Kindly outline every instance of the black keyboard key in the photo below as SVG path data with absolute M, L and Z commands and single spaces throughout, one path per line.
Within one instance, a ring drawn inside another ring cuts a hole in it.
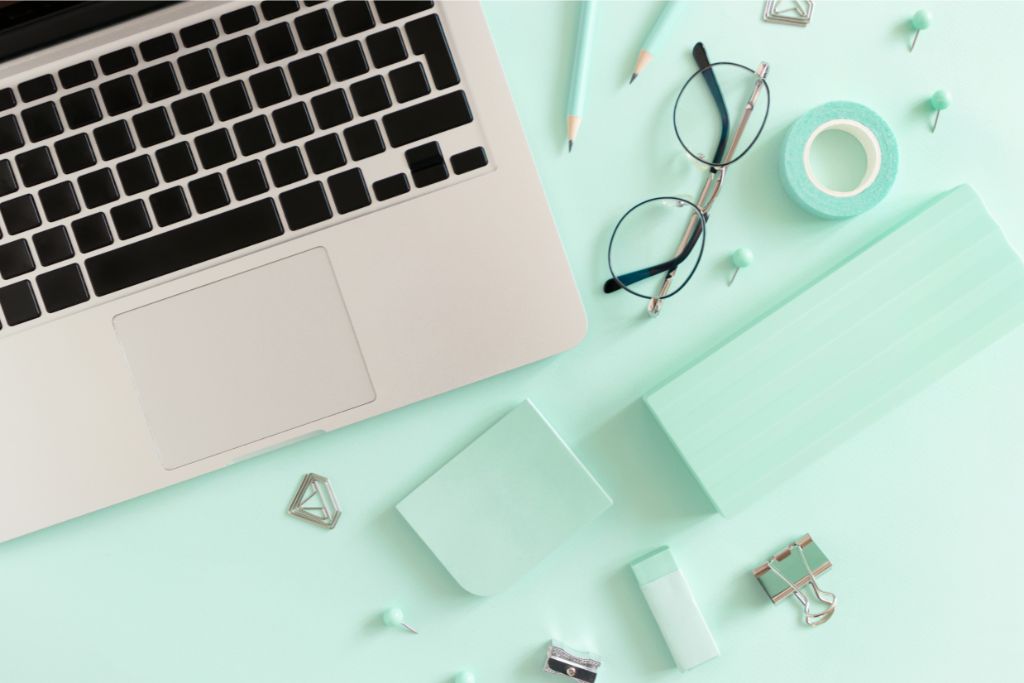
M 22 111 L 22 118 L 27 135 L 32 142 L 40 141 L 57 135 L 63 132 L 63 125 L 60 120 L 55 104 L 51 102 L 46 102 Z
M 229 199 L 226 187 L 220 174 L 213 174 L 195 180 L 189 183 L 188 187 L 197 211 L 202 214 L 229 204 Z
M 410 188 L 408 180 L 405 174 L 400 173 L 380 180 L 373 183 L 373 191 L 375 196 L 378 201 L 384 201 L 399 196 L 408 192 Z
M 357 40 L 331 48 L 327 54 L 335 80 L 342 81 L 364 74 L 370 70 L 361 46 Z
M 233 130 L 242 155 L 250 155 L 268 149 L 274 145 L 274 139 L 266 116 L 260 115 L 235 124 Z
M 23 195 L 7 201 L 0 204 L 0 216 L 8 234 L 13 235 L 33 229 L 41 225 L 41 220 L 34 199 L 29 195 Z
M 35 264 L 27 240 L 20 239 L 15 241 L 0 244 L 0 276 L 4 279 L 11 279 L 35 270 Z
M 229 181 L 236 199 L 241 201 L 265 192 L 269 189 L 266 177 L 261 162 L 253 160 L 230 168 L 227 173 Z
M 139 72 L 138 77 L 147 101 L 153 103 L 180 94 L 180 87 L 173 68 L 169 62 L 164 62 L 144 69 Z
M 266 0 L 260 3 L 261 10 L 265 19 L 269 21 L 291 13 L 297 12 L 299 9 L 298 3 L 293 1 L 277 0 Z
M 102 296 L 223 256 L 281 235 L 283 231 L 273 200 L 267 198 L 241 206 L 153 236 L 95 256 L 86 261 L 86 269 L 97 295 Z
M 226 121 L 247 114 L 253 109 L 243 81 L 235 81 L 213 88 L 209 93 L 219 120 Z
M 47 219 L 53 223 L 78 213 L 81 209 L 72 182 L 65 181 L 42 189 L 39 193 L 39 199 Z
M 339 88 L 319 95 L 311 99 L 313 110 L 318 126 L 322 129 L 327 129 L 351 121 L 353 116 L 343 89 Z
M 373 76 L 369 78 L 352 84 L 350 88 L 350 93 L 359 114 L 364 116 L 372 114 L 387 108 L 392 104 L 384 81 L 381 76 Z
M 383 23 L 389 23 L 412 15 L 412 14 L 432 8 L 434 3 L 430 0 L 374 0 L 378 15 Z
M 133 48 L 129 47 L 125 47 L 100 57 L 98 61 L 103 74 L 110 75 L 135 66 L 138 62 L 136 54 Z
M 215 82 L 220 77 L 210 49 L 206 49 L 184 55 L 177 60 L 186 88 L 193 89 Z
M 452 169 L 456 175 L 460 175 L 486 166 L 488 162 L 487 154 L 483 147 L 477 147 L 459 153 L 452 156 L 450 160 Z
M 140 51 L 143 57 L 147 61 L 151 61 L 174 54 L 178 49 L 178 44 L 177 40 L 173 34 L 165 34 L 142 42 L 139 46 Z
M 192 215 L 183 189 L 179 187 L 173 187 L 153 194 L 149 198 L 152 211 L 158 225 L 163 227 L 185 219 Z
M 204 94 L 195 94 L 172 103 L 171 108 L 181 134 L 187 134 L 209 126 L 213 124 L 213 118 Z
M 389 66 L 405 59 L 408 55 L 400 31 L 396 28 L 390 28 L 367 36 L 366 44 L 374 65 L 379 68 Z
M 102 118 L 102 114 L 99 103 L 92 89 L 84 89 L 65 96 L 60 99 L 61 106 L 70 129 L 76 129 L 94 123 Z
M 409 22 L 406 26 L 406 32 L 409 38 L 409 43 L 414 53 L 425 57 L 436 88 L 441 89 L 458 84 L 460 80 L 451 51 L 449 47 L 438 16 L 434 14 Z
M 290 230 L 298 230 L 331 218 L 332 213 L 321 182 L 313 182 L 284 192 L 280 196 L 280 203 Z
M 234 33 L 256 25 L 259 20 L 254 7 L 250 6 L 245 6 L 240 9 L 229 12 L 225 14 L 221 17 L 221 26 L 225 33 Z
M 423 187 L 443 181 L 449 177 L 449 173 L 439 145 L 435 141 L 406 150 L 405 155 L 414 183 L 418 187 Z
M 72 258 L 74 254 L 74 250 L 65 227 L 61 225 L 33 234 L 33 241 L 40 265 L 47 266 Z
M 325 65 L 320 55 L 312 54 L 289 63 L 288 69 L 297 94 L 305 94 L 327 86 L 330 82 Z
M 132 121 L 140 145 L 144 147 L 152 146 L 171 139 L 174 133 L 167 111 L 163 106 L 134 115 Z
M 217 38 L 219 34 L 217 27 L 213 20 L 205 20 L 181 29 L 180 34 L 182 44 L 186 47 L 193 47 Z
M 17 119 L 14 115 L 0 117 L 0 154 L 4 154 L 20 147 L 24 144 L 24 140 Z
M 292 95 L 282 69 L 277 67 L 255 74 L 249 78 L 249 83 L 254 95 L 257 105 L 261 107 L 269 107 L 284 101 Z
M 328 184 L 338 212 L 342 214 L 357 210 L 369 205 L 371 201 L 368 192 L 361 170 L 356 168 L 328 177 Z
M 233 161 L 236 157 L 235 150 L 228 132 L 222 129 L 218 129 L 195 138 L 195 146 L 203 167 L 209 169 Z
M 45 307 L 48 312 L 53 313 L 87 301 L 90 297 L 81 270 L 77 264 L 70 265 L 39 275 L 35 280 Z
M 295 28 L 302 46 L 306 49 L 313 49 L 334 41 L 336 36 L 333 26 L 326 10 L 320 10 L 297 17 L 294 22 Z
M 135 145 L 127 121 L 119 120 L 99 127 L 93 131 L 101 157 L 105 160 L 109 160 L 135 152 Z
M 158 150 L 155 155 L 165 182 L 172 182 L 196 173 L 197 169 L 190 146 L 185 142 L 180 142 Z
M 217 44 L 217 51 L 225 76 L 233 76 L 255 68 L 259 65 L 251 40 L 245 35 Z
M 389 140 L 392 147 L 399 147 L 472 122 L 473 116 L 464 92 L 459 90 L 384 115 L 382 121 Z
M 152 227 L 146 206 L 142 200 L 136 200 L 113 207 L 110 212 L 111 218 L 120 239 L 127 240 L 151 231 Z
M 363 0 L 346 0 L 334 5 L 334 13 L 341 32 L 343 36 L 350 36 L 372 28 L 375 24 L 368 3 Z
M 383 152 L 386 148 L 376 121 L 371 120 L 345 129 L 344 136 L 351 158 L 357 161 Z
M 24 185 L 30 187 L 54 179 L 57 174 L 51 155 L 46 147 L 39 147 L 17 155 L 15 160 Z
M 338 135 L 332 133 L 306 142 L 304 147 L 312 169 L 314 173 L 322 173 L 343 166 L 347 161 Z
M 0 91 L 0 111 L 12 108 L 16 105 L 16 100 L 14 92 L 11 88 L 2 88 Z
M 125 194 L 130 195 L 136 194 L 156 187 L 158 183 L 156 173 L 149 156 L 143 155 L 119 163 L 116 168 Z
M 415 62 L 390 71 L 389 76 L 397 102 L 402 103 L 424 96 L 430 92 L 430 87 L 421 63 Z
M 86 207 L 91 209 L 114 201 L 120 197 L 111 172 L 107 169 L 100 169 L 80 176 L 78 182 L 79 189 Z
M 288 24 L 280 23 L 257 31 L 255 35 L 264 62 L 269 63 L 292 56 L 297 53 L 297 47 Z
M 115 116 L 140 107 L 142 103 L 133 78 L 129 74 L 100 84 L 99 89 L 109 116 Z
M 280 187 L 305 179 L 308 174 L 298 147 L 291 147 L 273 153 L 267 156 L 266 163 L 275 186 Z
M 27 103 L 56 93 L 56 83 L 53 76 L 47 74 L 24 82 L 18 85 L 18 92 L 23 102 Z
M 280 142 L 288 142 L 313 133 L 313 127 L 305 103 L 297 102 L 276 110 L 272 114 Z
M 40 317 L 41 313 L 30 282 L 26 280 L 0 288 L 0 306 L 9 325 L 15 326 Z
M 11 162 L 5 159 L 0 159 L 0 197 L 13 193 L 18 189 L 18 185 Z
M 105 215 L 101 213 L 87 216 L 72 222 L 71 227 L 80 252 L 87 253 L 107 246 L 113 243 L 113 236 L 111 232 Z
M 90 61 L 86 61 L 62 69 L 57 73 L 62 86 L 67 90 L 92 81 L 97 77 L 97 72 L 94 64 Z

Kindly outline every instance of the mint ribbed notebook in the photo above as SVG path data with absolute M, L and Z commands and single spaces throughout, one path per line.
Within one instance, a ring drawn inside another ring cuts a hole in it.
M 791 475 L 817 455 L 829 450 L 1024 321 L 1024 266 L 971 187 L 962 185 L 929 204 L 921 213 L 890 231 L 646 397 L 646 403 L 720 512 L 729 514 Z

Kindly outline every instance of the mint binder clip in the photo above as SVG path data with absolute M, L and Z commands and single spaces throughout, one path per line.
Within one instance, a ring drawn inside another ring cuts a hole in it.
M 804 612 L 804 620 L 807 625 L 814 627 L 824 624 L 834 615 L 837 604 L 837 598 L 835 594 L 820 588 L 816 578 L 831 568 L 832 564 L 808 534 L 791 543 L 774 555 L 766 562 L 755 569 L 753 573 L 772 602 L 776 604 L 791 596 L 795 597 L 800 603 Z M 822 607 L 815 611 L 808 596 L 803 590 L 807 586 L 811 587 L 814 597 Z

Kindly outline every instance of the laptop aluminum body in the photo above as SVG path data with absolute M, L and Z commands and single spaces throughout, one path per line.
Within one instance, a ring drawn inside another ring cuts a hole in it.
M 379 202 L 310 230 L 285 230 L 283 236 L 104 296 L 94 295 L 87 304 L 0 329 L 0 542 L 203 474 L 312 434 L 338 428 L 566 350 L 586 334 L 585 315 L 480 7 L 477 3 L 455 2 L 438 6 L 474 122 L 433 137 L 447 153 L 478 145 L 486 148 L 487 166 L 393 201 Z M 0 89 L 65 66 L 221 14 L 237 5 L 184 2 L 0 64 Z M 401 148 L 360 164 L 369 182 L 402 161 Z

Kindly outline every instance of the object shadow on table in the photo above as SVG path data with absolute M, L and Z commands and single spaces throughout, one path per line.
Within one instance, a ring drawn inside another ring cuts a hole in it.
M 410 575 L 408 579 L 409 583 L 415 583 L 423 593 L 467 605 L 479 600 L 461 588 L 437 558 L 416 534 L 397 510 L 390 506 L 374 519 L 370 528 L 370 534 L 379 541 L 388 541 L 379 543 L 379 552 L 391 554 L 386 558 L 380 557 L 381 562 L 386 561 L 388 565 L 405 567 Z
M 668 522 L 677 530 L 682 522 L 713 514 L 715 509 L 643 402 L 638 400 L 626 407 L 579 443 L 577 453 L 612 498 L 616 516 L 630 516 L 629 524 L 662 523 Z

